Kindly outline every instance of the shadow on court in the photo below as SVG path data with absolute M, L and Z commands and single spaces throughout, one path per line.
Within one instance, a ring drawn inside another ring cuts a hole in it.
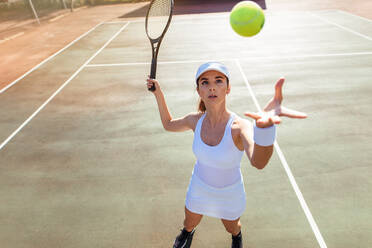
M 193 14 L 208 13 L 227 12 L 231 11 L 233 6 L 240 1 L 236 0 L 232 1 L 226 0 L 207 1 L 187 0 L 175 0 L 174 15 Z M 147 5 L 128 13 L 125 14 L 119 17 L 121 18 L 144 17 L 148 9 L 148 5 Z M 263 9 L 266 9 L 266 4 L 265 0 L 255 0 L 255 2 L 259 4 Z

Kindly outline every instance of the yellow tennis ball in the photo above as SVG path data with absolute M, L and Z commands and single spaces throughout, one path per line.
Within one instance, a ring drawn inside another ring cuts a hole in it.
M 256 3 L 251 1 L 241 1 L 234 6 L 230 13 L 230 24 L 233 30 L 238 34 L 242 36 L 247 37 L 253 36 L 260 32 L 260 31 L 264 25 L 265 21 L 265 16 L 263 11 L 260 6 Z

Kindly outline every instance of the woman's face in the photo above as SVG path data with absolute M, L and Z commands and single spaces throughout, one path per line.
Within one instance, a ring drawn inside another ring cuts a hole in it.
M 198 86 L 197 90 L 201 98 L 206 104 L 210 102 L 211 103 L 215 102 L 215 103 L 219 102 L 224 101 L 226 96 L 230 91 L 230 87 L 227 83 L 227 79 L 225 75 L 217 71 L 207 71 L 200 76 L 198 82 Z

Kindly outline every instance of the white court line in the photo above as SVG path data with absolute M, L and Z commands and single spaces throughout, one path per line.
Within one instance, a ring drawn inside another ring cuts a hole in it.
M 80 7 L 73 10 L 75 12 L 77 12 L 83 9 L 85 9 L 89 7 L 87 6 L 82 6 L 84 7 Z
M 104 24 L 122 24 L 128 22 L 126 21 L 111 21 L 107 22 L 104 22 Z M 132 20 L 131 22 L 133 22 Z
M 0 144 L 0 150 L 26 125 L 45 107 L 63 88 L 71 82 L 73 78 L 75 78 L 82 69 L 92 60 L 108 45 L 111 41 L 119 35 L 122 30 L 128 26 L 130 22 L 129 22 L 125 25 L 112 37 L 95 53 L 71 76 L 59 89 L 42 104 L 38 109 L 11 134 L 4 142 Z
M 337 12 L 342 12 L 351 16 L 358 17 L 362 19 L 367 21 L 372 22 L 372 20 L 341 10 L 335 9 L 324 9 L 326 10 L 312 11 L 287 11 L 271 12 L 267 12 L 266 10 L 266 14 L 270 16 L 274 15 L 291 14 L 296 15 L 305 13 L 307 14 L 311 13 L 328 12 L 332 12 L 330 11 Z M 221 19 L 221 17 L 229 17 L 229 13 L 219 13 L 219 14 L 203 18 L 204 17 L 200 17 L 195 19 L 179 19 L 181 20 L 173 19 L 172 25 L 173 24 L 175 24 L 182 23 L 182 24 L 191 22 L 192 21 L 201 20 L 205 20 L 207 21 L 213 19 Z M 105 22 L 105 24 L 116 24 L 125 23 L 128 21 L 108 21 L 110 22 Z M 127 20 L 132 22 L 133 23 L 144 23 L 146 19 L 142 19 L 138 20 Z
M 337 11 L 347 15 L 359 18 L 362 20 L 369 22 L 372 22 L 372 20 L 369 19 L 358 15 L 353 14 L 349 12 L 342 10 L 337 10 Z
M 218 14 L 220 15 L 215 15 L 207 17 L 188 18 L 184 18 L 178 19 L 174 17 L 173 18 L 171 24 L 171 25 L 178 24 L 195 24 L 195 21 L 203 21 L 218 20 L 225 21 L 225 19 L 220 19 L 229 17 L 229 14 Z M 145 23 L 145 18 L 142 18 L 138 20 L 130 20 L 130 19 L 127 21 L 110 21 L 104 23 L 106 24 L 117 24 L 124 23 L 129 21 L 132 23 Z M 152 20 L 155 22 L 159 22 L 164 21 L 160 19 L 158 20 Z
M 342 29 L 352 33 L 369 40 L 372 41 L 372 38 L 366 35 L 364 35 L 360 33 L 348 28 L 338 24 L 329 20 L 312 13 L 310 15 L 322 20 L 326 22 L 336 26 Z
M 92 64 L 85 66 L 88 67 L 100 67 L 123 66 L 127 66 L 146 65 L 151 64 L 151 62 L 137 62 L 133 63 L 123 63 L 105 64 Z M 175 64 L 194 63 L 201 63 L 209 61 L 231 61 L 234 59 L 223 59 L 217 60 L 215 59 L 211 60 L 207 60 L 203 59 L 205 60 L 197 60 L 179 61 L 158 61 L 157 64 Z
M 275 141 L 274 146 L 278 154 L 280 159 L 289 179 L 292 186 L 298 199 L 310 225 L 314 233 L 320 247 L 323 248 L 327 248 L 326 244 L 313 217 L 300 190 L 293 175 L 285 158 L 277 142 L 278 141 Z M 239 60 L 235 60 L 236 63 L 247 86 L 251 96 L 258 110 L 261 111 L 261 108 L 257 100 L 242 68 L 240 64 Z
M 20 32 L 16 34 L 5 38 L 1 40 L 0 39 L 0 44 L 7 41 L 14 39 L 24 34 L 24 32 Z
M 252 57 L 241 59 L 239 60 L 248 60 L 269 59 L 278 59 L 299 58 L 324 57 L 330 57 L 349 56 L 353 56 L 372 55 L 372 50 L 371 52 L 367 52 L 347 53 L 323 54 L 302 55 L 294 56 L 274 56 L 262 57 L 264 56 L 258 57 Z M 157 64 L 173 64 L 194 63 L 201 63 L 211 61 L 234 61 L 237 59 L 235 58 L 231 58 L 227 59 L 221 58 L 223 59 L 217 59 L 205 60 L 207 59 L 199 60 L 177 61 L 158 61 Z M 152 63 L 150 62 L 136 62 L 134 63 L 124 63 L 102 64 L 90 64 L 85 67 L 106 67 L 127 66 L 148 65 Z
M 91 32 L 104 22 L 101 22 L 89 30 L 85 33 L 80 36 L 71 42 L 66 46 L 46 59 L 40 63 L 24 74 L 2 89 L 0 90 L 0 94 L 4 92 L 25 77 L 53 58 L 65 50 L 79 40 Z
M 220 21 L 225 23 L 226 21 L 226 19 L 217 18 L 204 18 L 202 19 L 197 19 L 183 20 L 175 21 L 171 22 L 170 26 L 177 25 L 192 24 L 205 25 L 209 25 L 216 22 L 216 21 L 217 20 L 221 20 Z M 116 24 L 125 23 L 125 21 L 113 21 L 109 22 L 105 22 L 105 24 Z M 143 20 L 136 20 L 132 21 L 129 22 L 133 23 L 145 23 L 145 21 Z M 153 22 L 157 22 L 159 20 L 153 20 Z M 197 24 L 197 21 L 199 21 L 201 20 L 204 22 L 198 22 Z M 209 23 L 207 22 L 208 20 L 209 22 Z M 160 19 L 159 22 L 161 21 Z
M 49 22 L 53 22 L 64 17 L 68 15 L 70 13 L 66 14 L 62 14 L 53 18 L 49 20 Z

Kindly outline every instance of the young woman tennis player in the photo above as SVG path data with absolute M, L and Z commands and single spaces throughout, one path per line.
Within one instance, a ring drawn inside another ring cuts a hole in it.
M 229 72 L 223 64 L 216 62 L 211 62 L 200 65 L 196 74 L 196 89 L 200 97 L 198 112 L 190 113 L 180 119 L 173 119 L 169 111 L 159 84 L 156 80 L 147 79 L 147 87 L 151 88 L 154 84 L 156 89 L 153 93 L 156 98 L 162 123 L 165 130 L 174 132 L 194 130 L 193 151 L 197 159 L 186 195 L 184 227 L 176 239 L 173 248 L 190 248 L 195 229 L 204 215 L 221 219 L 226 229 L 232 236 L 232 248 L 243 248 L 240 218 L 245 209 L 246 203 L 244 184 L 240 168 L 240 164 L 243 153 L 245 152 L 252 165 L 258 169 L 263 169 L 268 162 L 273 152 L 273 144 L 275 140 L 276 132 L 275 124 L 281 123 L 280 116 L 284 116 L 292 118 L 306 118 L 306 114 L 285 108 L 281 105 L 282 99 L 282 88 L 284 81 L 283 77 L 275 84 L 275 95 L 269 102 L 262 113 L 256 113 L 246 112 L 244 115 L 254 119 L 253 125 L 247 119 L 241 118 L 226 108 L 226 100 L 231 88 L 229 81 Z

